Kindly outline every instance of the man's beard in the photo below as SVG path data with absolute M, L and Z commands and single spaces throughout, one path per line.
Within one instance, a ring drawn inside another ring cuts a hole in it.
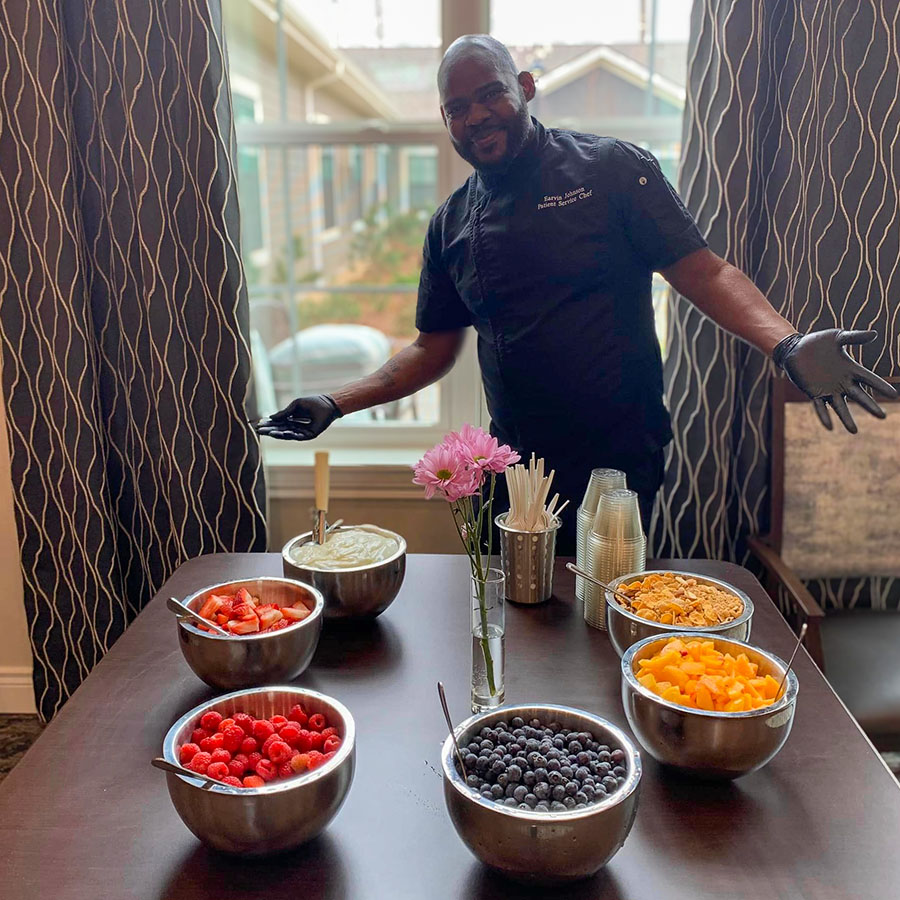
M 520 115 L 513 120 L 506 122 L 502 127 L 506 134 L 506 152 L 501 159 L 490 162 L 484 162 L 478 159 L 473 150 L 467 150 L 465 145 L 454 142 L 455 147 L 460 156 L 478 171 L 487 174 L 501 174 L 506 171 L 515 158 L 521 151 L 527 141 L 530 116 L 526 106 Z

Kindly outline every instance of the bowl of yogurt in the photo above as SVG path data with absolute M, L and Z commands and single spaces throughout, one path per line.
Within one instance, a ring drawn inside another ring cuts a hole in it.
M 321 592 L 325 600 L 324 615 L 326 619 L 372 619 L 381 614 L 397 596 L 405 575 L 407 542 L 399 534 L 371 524 L 341 526 L 331 531 L 325 543 L 318 545 L 311 531 L 288 540 L 282 550 L 283 571 L 286 577 L 295 578 L 312 585 Z

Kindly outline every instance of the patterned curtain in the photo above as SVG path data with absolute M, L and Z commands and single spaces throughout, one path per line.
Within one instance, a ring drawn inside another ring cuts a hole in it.
M 0 314 L 4 392 L 8 411 L 14 490 L 39 712 L 49 719 L 176 567 L 197 554 L 266 548 L 258 445 L 244 412 L 250 365 L 246 293 L 240 264 L 232 123 L 218 3 L 204 0 L 33 0 L 3 4 L 0 13 L 0 103 Z
M 900 375 L 900 6 L 893 0 L 740 0 L 694 0 L 688 98 L 680 191 L 715 251 L 743 270 L 799 330 L 832 328 L 878 329 L 879 341 L 864 348 L 859 360 L 883 376 Z M 654 520 L 655 551 L 661 555 L 747 560 L 742 537 L 768 528 L 768 394 L 773 368 L 764 357 L 721 331 L 678 296 L 671 305 L 666 387 L 676 438 L 670 450 L 666 482 Z M 816 586 L 821 600 L 831 604 L 847 585 L 823 582 Z M 859 589 L 884 599 L 884 583 Z

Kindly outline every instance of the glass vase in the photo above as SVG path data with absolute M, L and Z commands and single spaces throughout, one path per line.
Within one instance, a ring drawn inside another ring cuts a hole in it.
M 505 578 L 502 570 L 489 568 L 485 578 L 471 577 L 472 684 L 471 704 L 473 713 L 478 713 L 498 707 L 504 702 L 505 692 L 504 682 L 505 668 Z

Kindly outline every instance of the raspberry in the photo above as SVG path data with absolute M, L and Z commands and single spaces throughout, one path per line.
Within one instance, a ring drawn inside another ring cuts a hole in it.
M 271 781 L 277 777 L 277 770 L 275 764 L 269 760 L 263 759 L 257 763 L 255 769 L 256 773 L 266 782 Z
M 248 755 L 247 765 L 248 769 L 255 770 L 256 766 L 264 757 L 259 752 L 255 752 Z
M 202 751 L 198 751 L 192 758 L 186 767 L 191 770 L 200 774 L 205 774 L 211 762 L 211 757 L 209 753 Z
M 233 718 L 236 725 L 242 728 L 245 733 L 247 734 L 251 733 L 252 727 L 254 721 L 253 717 L 245 713 L 236 713 Z
M 287 762 L 292 757 L 292 751 L 289 744 L 279 740 L 272 743 L 268 750 L 268 755 L 270 760 L 277 765 Z
M 291 765 L 290 762 L 283 762 L 278 766 L 277 773 L 280 778 L 286 778 L 291 777 L 295 774 Z
M 221 762 L 228 764 L 232 758 L 232 754 L 227 750 L 220 748 L 213 751 L 211 755 L 211 762 Z
M 200 724 L 203 728 L 210 732 L 215 732 L 223 718 L 223 716 L 218 711 L 210 710 L 201 717 Z
M 254 721 L 252 728 L 252 735 L 260 741 L 264 741 L 273 734 L 275 730 L 274 727 L 270 721 L 263 719 Z
M 216 749 L 211 740 L 211 737 L 206 737 L 199 742 L 199 746 L 200 750 L 204 752 L 211 753 Z
M 301 753 L 294 756 L 289 763 L 294 773 L 299 773 L 307 770 L 309 766 L 309 755 Z
M 229 775 L 222 779 L 222 783 L 238 787 L 243 787 L 242 783 L 239 777 L 233 775 Z
M 208 777 L 217 780 L 221 780 L 230 774 L 227 764 L 223 762 L 211 762 L 208 767 L 206 773 Z
M 232 753 L 237 752 L 242 746 L 245 736 L 243 731 L 238 725 L 233 725 L 226 727 L 223 731 L 223 744 L 224 748 Z
M 243 775 L 247 768 L 245 762 L 244 762 L 235 758 L 228 763 L 228 768 L 229 772 L 232 776 L 239 777 Z
M 325 739 L 332 736 L 339 736 L 338 728 L 331 726 L 330 727 L 323 729 L 321 733 Z
M 325 758 L 323 754 L 315 750 L 311 750 L 307 755 L 309 760 L 308 764 L 308 768 L 312 770 L 320 766 L 325 762 Z
M 217 732 L 225 733 L 226 728 L 234 725 L 235 723 L 233 718 L 227 718 L 221 720 L 216 730 Z
M 324 715 L 320 713 L 316 713 L 309 717 L 308 724 L 308 728 L 313 731 L 320 732 L 328 725 Z
M 290 720 L 298 724 L 299 724 L 302 729 L 308 723 L 308 718 L 301 704 L 296 704 L 290 711 L 288 717 Z
M 251 775 L 243 778 L 243 786 L 246 788 L 255 788 L 264 786 L 265 782 L 262 778 L 256 775 Z
M 192 743 L 186 743 L 179 748 L 179 759 L 182 765 L 186 765 L 200 749 L 199 745 Z
M 214 749 L 220 749 L 224 748 L 224 744 L 225 738 L 223 734 L 219 733 L 212 734 L 208 740 L 210 741 Z
M 199 745 L 201 741 L 210 736 L 210 732 L 209 732 L 202 728 L 197 728 L 193 730 L 191 737 L 191 742 Z
M 312 749 L 318 751 L 322 750 L 325 740 L 324 735 L 320 732 L 311 732 L 311 737 Z
M 280 736 L 274 734 L 267 739 L 264 743 L 262 747 L 260 752 L 266 757 L 270 756 L 269 751 L 273 743 L 281 742 Z
M 279 715 L 274 715 L 269 720 L 275 729 L 275 731 L 279 731 L 287 724 L 288 720 L 286 717 Z
M 241 752 L 248 755 L 254 752 L 258 749 L 259 745 L 258 741 L 252 737 L 246 737 L 242 742 L 240 748 Z
M 326 760 L 330 759 L 334 756 L 336 751 L 332 751 L 325 754 L 324 755 L 324 759 Z
M 341 739 L 337 737 L 333 736 L 325 740 L 322 748 L 325 754 L 327 754 L 337 750 L 341 745 Z
M 277 734 L 286 744 L 289 744 L 295 748 L 300 737 L 300 732 L 304 730 L 295 722 L 289 722 Z
M 313 732 L 303 729 L 301 732 L 296 745 L 301 752 L 306 752 L 313 749 Z

